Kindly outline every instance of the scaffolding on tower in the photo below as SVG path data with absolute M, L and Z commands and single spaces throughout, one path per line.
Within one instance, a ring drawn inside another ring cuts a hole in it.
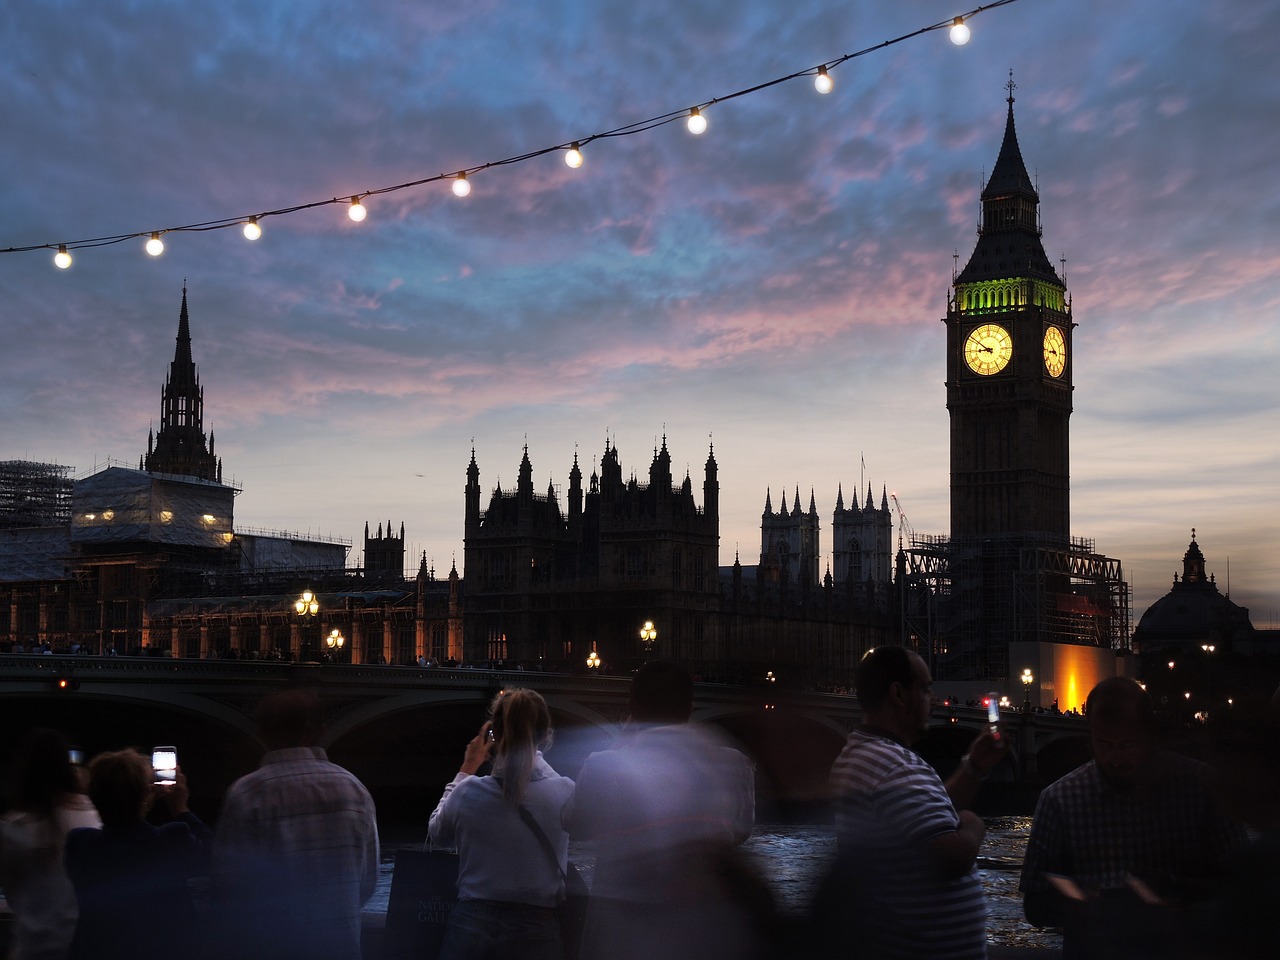
M 1003 679 L 1009 678 L 1008 644 L 1026 642 L 1084 645 L 1119 651 L 1129 650 L 1131 615 L 1129 587 L 1119 561 L 1098 554 L 1092 539 L 1074 538 L 1062 544 L 1040 535 L 1009 535 L 956 540 L 943 536 L 911 536 L 910 547 L 902 551 L 904 634 L 927 658 L 935 676 L 952 680 Z

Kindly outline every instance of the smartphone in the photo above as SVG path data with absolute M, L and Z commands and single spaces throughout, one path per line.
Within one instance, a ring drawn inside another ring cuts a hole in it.
M 1000 708 L 999 703 L 999 694 L 992 692 L 987 695 L 986 701 L 987 703 L 987 717 L 990 731 L 994 736 L 999 737 Z
M 68 759 L 71 764 L 77 766 L 82 766 L 84 762 L 84 756 L 82 751 L 72 747 L 68 752 Z
M 154 772 L 154 783 L 163 785 L 176 783 L 177 763 L 176 747 L 172 746 L 158 746 L 153 751 L 151 760 Z

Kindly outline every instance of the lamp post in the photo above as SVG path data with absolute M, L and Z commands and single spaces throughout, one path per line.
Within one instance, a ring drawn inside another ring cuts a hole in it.
M 341 652 L 346 639 L 337 628 L 334 628 L 326 638 L 326 644 L 331 652 L 332 656 L 335 661 L 340 661 Z
M 644 648 L 646 661 L 650 656 L 657 637 L 657 631 L 654 623 L 650 620 L 646 620 L 643 625 L 640 631 L 640 638 Z
M 1034 680 L 1032 672 L 1029 668 L 1025 668 L 1020 676 L 1024 687 L 1024 712 L 1031 713 L 1030 692 L 1031 686 Z
M 1206 697 L 1211 709 L 1213 702 L 1212 663 L 1212 654 L 1216 651 L 1216 646 L 1211 643 L 1203 643 L 1201 649 L 1205 655 L 1205 675 Z
M 602 662 L 596 648 L 596 643 L 593 641 L 591 650 L 586 659 L 586 665 L 589 671 L 598 672 L 601 666 Z
M 307 622 L 315 617 L 318 613 L 320 606 L 318 599 L 312 591 L 308 589 L 303 592 L 295 603 L 294 608 L 301 621 L 300 634 L 305 634 Z M 305 646 L 309 653 L 309 642 L 300 636 L 300 646 Z M 301 660 L 303 651 L 299 650 Z

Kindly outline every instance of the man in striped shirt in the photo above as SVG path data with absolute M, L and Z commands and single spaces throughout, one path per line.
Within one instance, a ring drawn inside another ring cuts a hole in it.
M 974 865 L 987 828 L 968 808 L 984 778 L 1005 754 L 1005 743 L 990 731 L 976 738 L 957 771 L 945 784 L 929 764 L 909 748 L 927 732 L 932 701 L 930 672 L 921 657 L 901 646 L 882 646 L 869 651 L 859 664 L 854 683 L 863 716 L 833 766 L 831 782 L 837 805 L 837 830 L 841 861 L 847 868 L 848 950 L 870 960 L 982 960 L 986 955 L 986 902 Z

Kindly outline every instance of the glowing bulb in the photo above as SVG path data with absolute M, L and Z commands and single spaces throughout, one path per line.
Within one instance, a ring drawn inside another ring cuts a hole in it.
M 358 197 L 352 196 L 351 203 L 348 213 L 351 220 L 355 222 L 361 222 L 367 217 L 367 210 L 362 204 Z
M 257 221 L 256 217 L 251 217 L 247 223 L 243 226 L 243 234 L 245 238 L 252 241 L 260 238 L 262 231 Z
M 704 132 L 707 126 L 707 121 L 700 113 L 699 109 L 695 107 L 691 109 L 687 122 L 687 128 L 691 134 L 698 135 Z
M 459 172 L 452 186 L 452 191 L 454 195 L 460 198 L 468 196 L 471 191 L 471 185 L 464 172 Z
M 153 257 L 159 257 L 164 251 L 165 247 L 159 232 L 152 232 L 145 245 L 145 249 L 148 254 Z
M 964 45 L 969 41 L 971 34 L 969 27 L 965 24 L 962 17 L 957 16 L 950 30 L 949 35 L 951 42 L 958 46 Z
M 582 166 L 584 159 L 579 147 L 579 143 L 575 141 L 565 155 L 565 163 L 571 168 L 577 169 Z
M 817 92 L 824 95 L 830 93 L 833 89 L 833 82 L 825 66 L 820 66 L 814 81 L 814 85 Z
M 72 263 L 72 256 L 68 251 L 65 244 L 60 244 L 54 258 L 54 262 L 57 267 L 64 270 L 70 267 Z

